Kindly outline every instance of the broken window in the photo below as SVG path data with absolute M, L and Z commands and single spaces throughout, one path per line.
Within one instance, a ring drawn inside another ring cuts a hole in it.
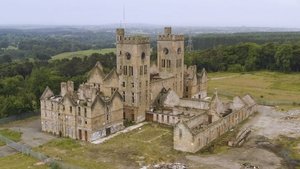
M 179 137 L 181 140 L 182 136 L 182 129 L 179 129 Z
M 144 65 L 144 74 L 147 74 L 147 65 Z
M 134 93 L 132 93 L 132 102 L 133 104 L 135 100 L 134 99 Z

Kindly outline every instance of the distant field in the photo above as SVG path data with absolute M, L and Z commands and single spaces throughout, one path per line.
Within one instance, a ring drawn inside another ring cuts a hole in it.
M 104 48 L 106 49 L 94 50 L 85 50 L 73 52 L 67 52 L 63 53 L 53 56 L 51 60 L 56 60 L 68 58 L 66 59 L 73 59 L 71 58 L 76 57 L 83 58 L 84 56 L 88 56 L 94 53 L 104 54 L 108 53 L 115 52 L 115 48 Z
M 209 80 L 209 93 L 211 94 L 215 91 L 216 87 L 218 92 L 223 98 L 232 99 L 236 95 L 243 95 L 247 93 L 251 94 L 260 103 L 271 105 L 279 106 L 279 108 L 283 109 L 300 108 L 300 73 L 296 73 L 288 74 L 273 72 L 253 72 L 249 73 L 209 73 L 208 76 L 211 80 Z

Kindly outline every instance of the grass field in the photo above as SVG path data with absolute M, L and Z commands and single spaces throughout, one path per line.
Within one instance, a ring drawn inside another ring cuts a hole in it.
M 27 156 L 20 154 L 13 154 L 15 155 L 10 155 L 5 157 L 1 157 L 0 160 L 0 168 L 5 169 L 41 169 L 49 169 L 49 167 L 43 164 L 38 165 L 38 161 L 28 156 Z
M 15 131 L 8 129 L 1 129 L 0 131 L 0 135 L 4 135 L 3 136 L 8 138 L 16 142 L 19 142 L 21 139 L 22 133 L 20 132 Z M 2 146 L 6 144 L 0 141 L 0 146 Z
M 44 152 L 48 155 L 61 159 L 65 162 L 84 167 L 88 169 L 109 168 L 131 167 L 137 168 L 141 164 L 149 164 L 161 162 L 165 162 L 180 161 L 184 160 L 184 153 L 173 150 L 172 143 L 172 129 L 169 127 L 163 127 L 157 124 L 148 124 L 138 129 L 137 129 L 125 134 L 121 134 L 104 143 L 97 145 L 90 144 L 67 139 L 58 139 L 38 148 L 38 151 Z
M 216 88 L 220 96 L 226 99 L 231 99 L 237 95 L 243 95 L 248 93 L 252 95 L 259 103 L 270 105 L 279 106 L 280 109 L 285 109 L 300 108 L 300 73 L 296 73 L 288 74 L 273 72 L 253 72 L 249 73 L 209 73 L 208 75 L 210 79 L 208 83 L 209 89 L 209 94 L 212 94 Z
M 105 48 L 107 49 L 91 50 L 93 49 L 89 50 L 85 50 L 73 52 L 68 52 L 62 53 L 54 56 L 53 55 L 51 60 L 58 60 L 67 58 L 68 59 L 73 59 L 71 58 L 76 57 L 83 58 L 84 56 L 88 56 L 94 53 L 104 54 L 108 53 L 115 52 L 115 48 Z

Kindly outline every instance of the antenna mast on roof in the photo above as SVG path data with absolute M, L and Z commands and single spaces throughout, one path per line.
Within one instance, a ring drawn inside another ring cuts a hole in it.
M 125 4 L 123 4 L 123 28 L 125 29 L 126 24 L 125 21 L 125 15 L 126 17 L 125 12 L 126 12 L 125 9 Z

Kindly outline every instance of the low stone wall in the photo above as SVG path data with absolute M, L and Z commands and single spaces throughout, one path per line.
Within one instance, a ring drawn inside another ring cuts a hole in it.
M 256 111 L 256 105 L 249 107 L 244 107 L 239 110 L 232 113 L 214 122 L 203 128 L 198 131 L 192 131 L 187 124 L 181 123 L 176 126 L 174 130 L 174 149 L 182 151 L 195 153 L 210 143 L 217 138 L 231 129 L 241 122 L 249 117 L 252 113 Z

